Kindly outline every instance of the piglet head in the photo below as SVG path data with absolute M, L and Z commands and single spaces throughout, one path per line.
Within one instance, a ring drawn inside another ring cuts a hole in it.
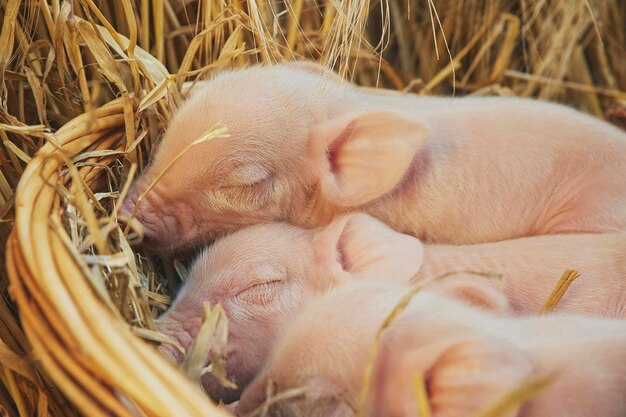
M 396 280 L 407 282 L 420 268 L 422 257 L 422 247 L 420 242 L 411 237 L 394 232 L 376 219 L 362 214 L 341 216 L 325 227 L 316 230 L 304 229 L 280 223 L 269 223 L 246 228 L 220 239 L 199 256 L 191 270 L 188 280 L 171 308 L 162 320 L 164 330 L 176 338 L 183 346 L 188 347 L 197 333 L 202 315 L 202 301 L 222 305 L 228 320 L 228 351 L 226 361 L 230 378 L 241 388 L 245 387 L 264 364 L 275 341 L 294 315 L 306 301 L 335 287 L 356 280 L 379 279 L 384 276 L 394 277 L 389 273 L 393 268 L 398 274 Z M 218 399 L 230 400 L 236 398 L 239 391 L 225 390 L 208 374 L 203 382 L 208 393 Z M 171 356 L 179 355 L 171 345 L 163 348 Z
M 352 211 L 392 191 L 406 174 L 416 151 L 430 136 L 428 128 L 396 111 L 364 111 L 359 109 L 360 100 L 355 89 L 314 64 L 294 63 L 269 67 L 254 67 L 222 74 L 198 88 L 174 116 L 149 166 L 132 187 L 128 198 L 122 204 L 122 215 L 134 213 L 144 226 L 146 243 L 161 251 L 196 245 L 202 241 L 246 226 L 266 221 L 285 221 L 302 227 L 316 227 L 326 224 L 339 214 Z M 189 145 L 217 125 L 227 126 L 228 135 L 204 141 L 188 149 Z M 137 199 L 155 182 L 154 186 L 138 204 Z
M 286 219 L 290 211 L 307 211 L 306 198 L 312 190 L 305 190 L 303 166 L 309 129 L 319 120 L 324 107 L 320 100 L 321 90 L 333 92 L 327 84 L 339 84 L 335 78 L 320 75 L 306 65 L 259 67 L 223 73 L 212 80 L 200 84 L 173 117 L 149 165 L 131 187 L 130 191 L 120 210 L 121 215 L 134 215 L 143 225 L 146 246 L 162 251 L 197 245 L 203 241 L 251 225 L 267 221 Z M 228 132 L 206 140 L 200 140 L 215 127 L 225 127 Z
M 369 282 L 358 282 L 335 290 L 310 302 L 296 317 L 276 345 L 269 361 L 256 379 L 245 389 L 237 408 L 237 414 L 241 416 L 268 405 L 271 415 L 308 417 L 317 416 L 353 417 L 362 405 L 368 417 L 418 417 L 415 394 L 415 379 L 424 378 L 427 393 L 434 415 L 466 416 L 473 414 L 522 382 L 532 371 L 532 366 L 525 356 L 505 341 L 481 332 L 481 327 L 493 318 L 429 291 L 417 294 L 407 309 L 383 332 L 377 356 L 374 360 L 372 377 L 366 389 L 366 403 L 361 404 L 360 399 L 372 346 L 382 324 L 408 290 L 404 288 Z M 271 396 L 285 396 L 284 400 L 274 402 Z
M 301 299 L 310 297 L 312 288 L 303 284 L 308 273 L 308 262 L 312 257 L 309 243 L 311 231 L 301 229 L 283 224 L 276 223 L 246 228 L 217 241 L 197 258 L 184 285 L 170 309 L 159 321 L 161 330 L 177 339 L 187 350 L 198 333 L 203 315 L 202 305 L 204 301 L 212 305 L 221 304 L 228 319 L 228 343 L 225 355 L 225 361 L 228 378 L 241 388 L 235 389 L 225 388 L 209 374 L 203 375 L 202 384 L 209 395 L 215 399 L 230 402 L 238 398 L 240 391 L 252 378 L 261 366 L 282 324 L 297 307 Z M 162 349 L 169 357 L 177 355 L 172 346 L 163 345 Z M 211 355 L 206 358 L 208 366 Z M 183 355 L 178 355 L 177 359 L 181 360 Z

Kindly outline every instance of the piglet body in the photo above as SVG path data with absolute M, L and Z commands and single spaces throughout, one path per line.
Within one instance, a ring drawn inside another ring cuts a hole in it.
M 498 242 L 472 245 L 425 245 L 422 265 L 413 282 L 450 271 L 481 271 L 501 274 L 501 287 L 515 313 L 522 314 L 538 313 L 546 302 L 566 269 L 575 269 L 581 275 L 569 287 L 555 307 L 556 311 L 617 318 L 626 318 L 626 235 L 619 233 L 600 234 L 574 234 L 535 236 Z M 387 270 L 391 276 L 399 277 L 400 271 Z
M 475 414 L 531 378 L 552 379 L 552 383 L 523 406 L 510 412 L 506 416 L 540 417 L 559 416 L 582 417 L 617 417 L 626 414 L 626 362 L 626 324 L 622 321 L 562 315 L 512 319 L 498 317 L 430 291 L 425 291 L 416 295 L 407 308 L 382 334 L 381 347 L 376 358 L 366 406 L 366 415 L 373 417 L 419 417 L 415 392 L 415 377 L 424 375 L 433 416 L 462 417 Z M 252 411 L 265 401 L 269 380 L 275 393 L 294 388 L 304 389 L 305 394 L 273 404 L 268 415 L 293 416 L 353 416 L 358 408 L 365 370 L 375 336 L 387 316 L 407 292 L 407 288 L 361 282 L 343 287 L 313 301 L 299 313 L 277 344 L 265 368 L 243 394 L 238 406 L 239 416 Z M 494 297 L 493 292 L 484 292 L 484 298 Z M 498 300 L 481 304 L 500 305 Z
M 429 98 L 359 89 L 312 64 L 294 63 L 269 67 L 254 67 L 222 74 L 197 89 L 175 115 L 150 166 L 136 182 L 122 206 L 121 214 L 135 213 L 145 227 L 146 242 L 159 250 L 192 246 L 220 234 L 265 221 L 284 221 L 306 228 L 322 226 L 341 214 L 363 210 L 399 231 L 417 236 L 426 242 L 468 244 L 542 234 L 622 231 L 626 229 L 626 134 L 615 127 L 561 105 L 518 98 Z M 193 148 L 178 160 L 136 208 L 137 199 L 177 154 L 220 121 L 228 127 L 231 137 L 212 139 Z

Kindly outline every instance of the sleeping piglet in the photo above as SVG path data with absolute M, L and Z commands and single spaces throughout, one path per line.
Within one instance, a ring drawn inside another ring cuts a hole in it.
M 383 332 L 365 402 L 365 417 L 418 417 L 415 379 L 423 376 L 433 417 L 465 417 L 474 415 L 526 382 L 544 380 L 551 382 L 525 404 L 499 416 L 546 417 L 560 416 L 577 417 L 621 417 L 626 415 L 626 325 L 624 321 L 555 314 L 529 318 L 504 318 L 461 303 L 445 296 L 445 292 L 423 291 L 414 296 L 407 308 Z M 297 417 L 352 417 L 362 404 L 359 400 L 374 338 L 386 318 L 407 292 L 407 288 L 370 281 L 350 284 L 311 301 L 296 317 L 276 345 L 268 362 L 261 373 L 243 393 L 236 410 L 243 417 L 266 402 L 267 391 L 279 394 L 291 389 L 300 389 L 299 394 L 270 405 L 266 416 Z M 501 306 L 505 298 L 488 287 L 480 294 L 472 282 L 472 297 L 466 301 L 471 304 L 481 297 L 492 300 L 481 301 L 480 305 Z
M 202 302 L 221 303 L 229 320 L 227 368 L 240 390 L 225 390 L 208 374 L 202 383 L 211 396 L 229 401 L 234 399 L 256 374 L 266 360 L 273 344 L 287 323 L 304 302 L 337 286 L 356 280 L 383 280 L 406 284 L 453 270 L 483 270 L 503 273 L 503 282 L 499 285 L 480 277 L 468 277 L 464 297 L 471 298 L 471 282 L 503 289 L 515 313 L 537 314 L 565 268 L 577 268 L 583 276 L 573 283 L 557 307 L 558 311 L 578 312 L 613 317 L 626 316 L 625 245 L 618 234 L 542 236 L 495 243 L 455 247 L 434 245 L 423 246 L 418 239 L 394 231 L 373 217 L 363 214 L 340 216 L 327 226 L 314 230 L 300 228 L 280 223 L 270 223 L 249 227 L 222 238 L 200 255 L 192 268 L 188 279 L 169 311 L 159 321 L 160 330 L 175 337 L 185 348 L 189 348 L 198 331 L 203 313 Z M 164 346 L 165 351 L 178 360 L 183 359 L 170 347 Z M 444 287 L 455 281 L 449 278 L 437 285 Z
M 385 272 L 395 263 L 394 269 L 405 282 L 419 271 L 422 247 L 418 240 L 395 232 L 376 220 L 366 215 L 351 215 L 338 218 L 326 227 L 318 230 L 304 229 L 280 223 L 261 224 L 246 228 L 218 240 L 198 257 L 191 268 L 187 279 L 171 307 L 156 323 L 160 331 L 176 338 L 187 351 L 198 333 L 204 313 L 203 302 L 221 304 L 228 319 L 228 346 L 225 360 L 229 378 L 239 387 L 234 390 L 225 388 L 209 374 L 202 376 L 202 385 L 211 397 L 229 402 L 237 399 L 241 391 L 262 367 L 276 338 L 289 320 L 305 301 L 353 279 L 366 280 L 385 276 Z M 172 345 L 161 345 L 161 351 L 177 362 L 182 362 L 182 356 Z
M 399 231 L 416 236 L 426 242 L 467 244 L 554 233 L 594 233 L 626 230 L 626 134 L 607 123 L 564 106 L 526 99 L 497 97 L 483 98 L 435 98 L 357 88 L 314 64 L 303 62 L 264 67 L 260 66 L 223 73 L 197 88 L 174 116 L 151 163 L 132 187 L 119 212 L 125 216 L 135 212 L 145 231 L 146 243 L 158 251 L 196 245 L 210 238 L 248 225 L 269 221 L 282 221 L 308 228 L 324 225 L 340 214 L 357 211 L 369 213 Z M 137 199 L 181 151 L 219 122 L 227 126 L 231 136 L 205 141 L 184 154 L 136 207 Z

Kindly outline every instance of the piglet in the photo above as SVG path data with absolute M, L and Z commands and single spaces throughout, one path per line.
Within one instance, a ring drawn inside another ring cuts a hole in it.
M 355 280 L 381 280 L 407 284 L 454 270 L 470 270 L 503 273 L 502 283 L 471 276 L 463 287 L 463 298 L 471 298 L 471 283 L 503 290 L 512 308 L 511 313 L 528 314 L 538 313 L 565 268 L 576 268 L 583 274 L 568 290 L 555 310 L 613 317 L 626 317 L 626 292 L 624 256 L 626 245 L 619 234 L 544 236 L 481 245 L 455 246 L 422 245 L 418 239 L 394 231 L 373 217 L 363 214 L 353 214 L 339 217 L 327 226 L 316 230 L 304 229 L 280 223 L 271 223 L 249 227 L 219 240 L 199 256 L 191 270 L 190 276 L 171 307 L 159 324 L 162 331 L 175 337 L 184 347 L 189 348 L 198 331 L 203 313 L 202 302 L 222 303 L 229 321 L 229 335 L 227 364 L 230 376 L 238 386 L 239 390 L 225 390 L 208 374 L 203 381 L 205 389 L 215 398 L 229 401 L 236 398 L 241 389 L 254 377 L 268 357 L 271 346 L 296 311 L 308 300 L 333 288 Z M 183 358 L 171 347 L 164 347 L 179 362 Z M 444 286 L 455 280 L 446 279 L 440 285 Z
M 509 319 L 459 303 L 434 289 L 416 294 L 407 308 L 383 333 L 370 384 L 366 388 L 365 415 L 369 417 L 418 417 L 415 380 L 423 375 L 432 415 L 436 417 L 465 417 L 474 415 L 528 381 L 549 381 L 548 385 L 527 403 L 508 412 L 503 416 L 546 417 L 560 416 L 577 417 L 623 417 L 626 413 L 626 322 L 622 321 L 556 314 L 544 317 Z M 312 301 L 298 314 L 277 344 L 262 372 L 244 392 L 237 408 L 238 415 L 245 416 L 265 403 L 269 393 L 280 394 L 292 389 L 300 390 L 296 395 L 269 405 L 267 416 L 353 417 L 361 405 L 360 396 L 373 342 L 384 320 L 407 292 L 406 288 L 378 282 L 355 282 Z M 502 305 L 503 295 L 496 295 L 489 286 L 481 293 L 472 282 L 472 297 L 466 301 L 471 304 L 481 297 L 500 299 L 483 301 L 479 305 Z M 457 281 L 456 285 L 462 287 L 464 281 Z
M 275 223 L 252 226 L 222 238 L 203 252 L 192 265 L 188 278 L 171 307 L 157 322 L 160 331 L 175 338 L 185 349 L 189 349 L 199 330 L 204 312 L 202 302 L 221 303 L 228 320 L 228 346 L 225 360 L 229 379 L 237 385 L 237 389 L 227 389 L 208 373 L 203 376 L 202 385 L 212 398 L 229 402 L 237 399 L 241 391 L 259 371 L 266 360 L 273 344 L 285 325 L 305 301 L 352 280 L 381 279 L 392 266 L 402 279 L 415 275 L 421 264 L 422 245 L 418 240 L 395 232 L 369 216 L 358 214 L 338 218 L 326 227 L 318 230 L 303 229 L 285 224 Z M 162 345 L 162 352 L 179 364 L 184 358 L 172 345 Z
M 626 230 L 626 134 L 611 125 L 562 105 L 526 99 L 497 97 L 463 98 L 436 98 L 359 89 L 313 63 L 302 62 L 224 72 L 197 88 L 174 116 L 151 163 L 132 187 L 119 212 L 125 216 L 135 213 L 145 230 L 146 244 L 159 251 L 197 245 L 210 238 L 249 225 L 269 221 L 283 221 L 306 228 L 323 226 L 341 214 L 360 210 L 378 218 L 396 230 L 416 236 L 426 242 L 464 244 L 488 242 L 533 235 L 564 233 L 599 233 Z M 205 141 L 185 153 L 136 207 L 138 198 L 182 150 L 219 122 L 227 126 L 231 136 Z

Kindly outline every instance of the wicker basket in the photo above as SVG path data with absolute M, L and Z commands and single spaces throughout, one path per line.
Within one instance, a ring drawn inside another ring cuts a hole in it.
M 124 112 L 123 97 L 96 110 L 94 115 L 83 114 L 71 121 L 56 133 L 57 144 L 50 141 L 37 152 L 22 176 L 16 195 L 16 221 L 7 249 L 7 259 L 13 296 L 17 302 L 24 330 L 41 365 L 52 380 L 83 414 L 90 416 L 211 416 L 228 415 L 210 402 L 201 390 L 158 354 L 156 350 L 131 332 L 130 328 L 96 292 L 82 262 L 70 248 L 71 240 L 65 228 L 59 227 L 65 202 L 57 184 L 71 189 L 71 175 L 63 175 L 68 159 L 80 152 L 97 149 L 124 149 Z M 100 171 L 92 167 L 84 167 L 77 172 L 89 183 L 96 181 Z M 105 158 L 98 162 L 111 164 L 115 158 Z

